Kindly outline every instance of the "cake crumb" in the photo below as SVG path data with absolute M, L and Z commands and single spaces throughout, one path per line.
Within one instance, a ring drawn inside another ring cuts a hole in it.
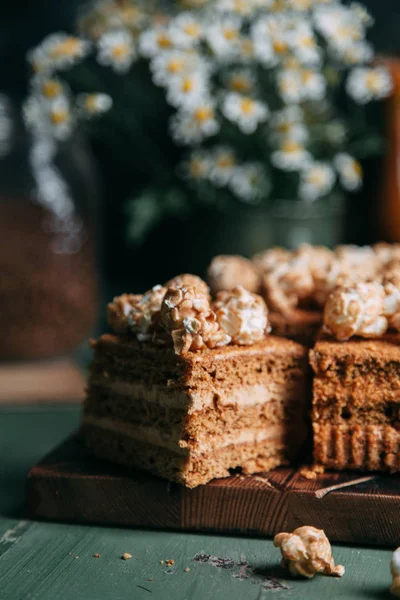
M 188 567 L 187 566 L 184 570 L 184 572 L 189 572 L 191 569 Z
M 168 559 L 166 562 L 167 566 L 170 567 L 174 565 L 175 563 L 174 559 Z
M 315 464 L 317 465 L 311 465 L 313 466 L 306 465 L 301 468 L 299 472 L 300 476 L 308 480 L 314 480 L 316 479 L 318 474 L 323 474 L 325 470 L 323 466 L 321 465 Z
M 132 554 L 125 552 L 124 554 L 123 552 L 122 559 L 124 560 L 128 560 L 132 558 Z
M 148 578 L 149 583 L 150 582 L 153 581 L 153 578 Z
M 163 559 L 162 561 L 161 559 L 160 564 L 163 565 L 165 561 Z
M 76 556 L 73 558 L 78 559 L 79 559 L 79 556 Z
M 95 558 L 99 558 L 102 556 L 98 553 L 94 553 L 93 556 Z

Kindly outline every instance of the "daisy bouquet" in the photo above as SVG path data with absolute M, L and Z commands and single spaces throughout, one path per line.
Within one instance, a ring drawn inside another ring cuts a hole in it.
M 379 132 L 368 118 L 368 104 L 389 95 L 392 88 L 391 77 L 384 67 L 373 64 L 374 51 L 366 36 L 373 20 L 361 3 L 336 0 L 184 0 L 174 3 L 132 0 L 101 0 L 89 6 L 79 23 L 80 36 L 53 34 L 29 53 L 29 59 L 33 67 L 32 92 L 25 105 L 26 120 L 35 130 L 61 138 L 67 137 L 79 121 L 109 111 L 95 128 L 120 133 L 138 152 L 128 154 L 132 163 L 140 163 L 139 171 L 147 175 L 130 203 L 133 237 L 140 237 L 165 211 L 183 211 L 196 200 L 227 207 L 236 202 L 250 205 L 290 199 L 309 204 L 330 197 L 340 189 L 355 191 L 362 185 L 363 174 L 360 162 L 368 153 L 379 149 Z M 98 64 L 119 80 L 110 87 L 104 74 L 95 71 Z M 83 82 L 87 90 L 78 92 L 77 87 Z M 76 76 L 80 67 L 85 75 Z

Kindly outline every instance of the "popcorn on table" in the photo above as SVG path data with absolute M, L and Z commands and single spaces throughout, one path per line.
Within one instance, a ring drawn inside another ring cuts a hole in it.
M 345 570 L 344 566 L 340 565 L 335 566 L 330 543 L 323 530 L 320 530 L 310 526 L 303 526 L 294 530 L 294 533 L 280 533 L 275 536 L 273 542 L 275 547 L 280 548 L 282 556 L 282 566 L 288 568 L 292 575 L 301 575 L 308 578 L 312 578 L 315 574 L 320 573 L 339 577 L 343 576 Z

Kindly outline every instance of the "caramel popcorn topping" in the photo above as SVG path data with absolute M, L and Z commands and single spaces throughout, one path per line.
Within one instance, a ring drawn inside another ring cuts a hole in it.
M 355 335 L 363 337 L 380 337 L 390 328 L 400 330 L 400 290 L 389 282 L 385 285 L 375 282 L 369 283 L 359 283 L 353 286 L 338 286 L 328 298 L 324 312 L 324 328 L 326 332 L 334 336 L 340 341 L 344 341 Z
M 134 310 L 137 304 L 142 297 L 141 295 L 127 294 L 123 294 L 120 296 L 114 298 L 113 302 L 108 304 L 107 309 L 108 322 L 112 329 L 117 333 L 126 333 L 130 328 L 130 323 L 129 316 Z
M 239 284 L 251 292 L 256 293 L 260 290 L 261 279 L 258 267 L 249 260 L 239 256 L 232 255 L 221 255 L 215 257 L 212 261 L 208 269 L 207 276 L 211 289 L 215 293 L 223 290 L 227 291 L 231 290 Z
M 217 321 L 215 313 L 212 309 L 208 296 L 201 294 L 195 287 L 178 287 L 168 289 L 161 307 L 161 321 L 164 328 L 171 334 L 175 352 L 179 354 L 183 354 L 190 350 L 199 350 L 205 347 L 211 348 L 227 344 L 232 340 L 220 327 Z
M 340 577 L 344 574 L 345 568 L 341 565 L 335 566 L 330 543 L 323 530 L 320 530 L 310 526 L 298 527 L 293 533 L 280 533 L 275 536 L 273 542 L 275 547 L 280 548 L 282 556 L 282 566 L 289 569 L 292 575 L 301 575 L 308 578 L 312 578 L 317 573 L 321 573 Z
M 206 296 L 210 296 L 210 289 L 206 283 L 199 277 L 195 275 L 189 274 L 183 274 L 176 276 L 165 283 L 165 288 L 173 288 L 182 287 L 186 286 L 195 288 L 198 292 Z
M 271 330 L 268 321 L 268 313 L 266 305 L 261 297 L 248 291 L 241 286 L 236 286 L 230 291 L 222 291 L 217 294 L 217 299 L 213 306 L 216 313 L 216 317 L 220 326 L 231 339 L 233 343 L 244 345 L 250 345 L 264 338 L 265 334 Z

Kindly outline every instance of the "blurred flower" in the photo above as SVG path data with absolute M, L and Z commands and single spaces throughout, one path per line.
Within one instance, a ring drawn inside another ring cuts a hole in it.
M 338 153 L 334 159 L 334 165 L 339 175 L 340 181 L 344 188 L 351 191 L 359 189 L 362 186 L 363 172 L 361 164 L 355 159 L 347 153 Z
M 212 101 L 204 101 L 191 110 L 184 109 L 178 112 L 171 120 L 171 133 L 174 139 L 178 144 L 189 145 L 200 142 L 205 138 L 215 135 L 219 131 L 220 126 L 216 118 L 214 107 Z
M 210 170 L 210 164 L 211 162 L 209 154 L 203 150 L 195 150 L 191 152 L 191 153 L 187 161 L 186 161 L 181 165 L 180 172 L 185 179 L 193 180 L 198 181 L 206 179 L 208 177 Z
M 235 154 L 233 150 L 226 146 L 218 146 L 213 149 L 211 156 L 210 164 L 209 179 L 218 187 L 226 186 L 229 182 L 231 178 L 237 163 Z
M 333 188 L 335 181 L 335 174 L 333 169 L 328 164 L 321 162 L 314 162 L 309 165 L 302 171 L 299 192 L 300 197 L 305 201 L 312 202 L 321 197 L 329 193 Z
M 224 80 L 227 87 L 230 91 L 242 94 L 247 94 L 254 90 L 256 82 L 255 72 L 251 69 L 235 69 L 225 75 Z
M 223 12 L 231 12 L 236 13 L 242 16 L 248 16 L 252 14 L 256 9 L 261 7 L 266 8 L 272 4 L 272 0 L 217 0 L 216 5 L 217 9 Z
M 364 5 L 363 5 L 358 2 L 352 2 L 349 7 L 355 18 L 365 27 L 370 27 L 375 23 L 373 18 Z
M 186 74 L 193 72 L 193 70 L 206 73 L 208 69 L 204 60 L 195 52 L 183 50 L 169 50 L 161 53 L 153 57 L 150 62 L 150 69 L 153 74 L 153 80 L 158 85 L 167 85 L 172 77 L 181 77 Z
M 50 102 L 42 102 L 39 97 L 33 95 L 27 98 L 23 106 L 23 115 L 26 126 L 36 133 L 53 137 L 60 140 L 66 139 L 71 132 L 73 127 L 73 119 L 71 113 L 69 100 L 66 95 L 62 94 Z
M 264 103 L 246 96 L 234 92 L 226 94 L 222 106 L 222 111 L 225 117 L 237 125 L 243 133 L 250 134 L 254 132 L 259 124 L 268 118 L 269 111 L 267 105 Z
M 136 57 L 136 52 L 133 37 L 128 31 L 120 29 L 108 32 L 101 36 L 98 41 L 98 52 L 97 59 L 100 65 L 111 66 L 117 73 L 124 74 L 129 70 Z
M 310 10 L 312 8 L 313 4 L 313 0 L 287 0 L 288 8 L 301 12 Z
M 174 43 L 174 45 L 186 48 L 192 46 L 200 41 L 203 35 L 203 28 L 201 23 L 198 19 L 194 17 L 192 13 L 186 12 L 179 14 L 172 22 L 169 34 Z
M 351 65 L 362 64 L 368 62 L 372 60 L 374 56 L 374 52 L 372 46 L 368 42 L 364 41 L 360 41 L 341 49 L 336 49 L 336 59 L 343 61 L 347 65 Z
M 305 65 L 315 66 L 321 62 L 321 53 L 311 28 L 307 22 L 301 22 L 294 30 L 289 39 L 290 48 L 294 55 Z
M 77 104 L 84 112 L 86 116 L 93 116 L 107 112 L 111 108 L 113 103 L 112 99 L 109 95 L 102 93 L 93 93 L 91 94 L 79 94 L 77 97 Z
M 179 77 L 172 77 L 168 83 L 167 100 L 171 105 L 177 107 L 183 107 L 189 109 L 200 104 L 202 100 L 206 99 L 208 96 L 208 82 L 202 73 L 194 72 L 190 75 L 189 73 Z
M 244 64 L 253 62 L 254 58 L 254 45 L 252 40 L 250 37 L 241 35 L 237 42 L 237 61 Z
M 248 163 L 237 167 L 234 170 L 230 182 L 230 189 L 242 202 L 255 203 L 268 196 L 269 188 L 265 170 L 261 164 L 257 163 Z
M 84 58 L 88 53 L 90 49 L 90 45 L 88 41 L 63 33 L 54 33 L 45 38 L 41 44 L 28 53 L 27 57 L 32 66 L 34 72 L 50 71 L 56 69 L 65 69 L 70 67 L 78 61 Z
M 58 79 L 54 77 L 49 77 L 38 74 L 33 78 L 32 83 L 32 87 L 36 93 L 40 95 L 44 101 L 53 101 L 56 97 L 61 95 L 65 89 L 65 85 Z
M 66 139 L 71 131 L 73 122 L 72 119 L 69 102 L 65 96 L 59 96 L 54 101 L 49 108 L 49 120 L 55 137 L 61 140 Z
M 322 73 L 313 70 L 307 69 L 303 69 L 300 74 L 301 78 L 301 98 L 304 100 L 321 100 L 325 97 L 326 93 L 326 81 Z
M 280 141 L 283 139 L 289 139 L 298 142 L 303 143 L 307 141 L 309 136 L 308 130 L 303 121 L 303 114 L 301 108 L 296 105 L 292 105 L 273 113 L 272 112 L 270 121 L 272 132 L 271 136 L 273 141 Z
M 271 156 L 271 162 L 276 167 L 286 171 L 293 171 L 300 170 L 306 166 L 311 160 L 311 154 L 298 142 L 287 139 L 282 142 L 278 150 L 274 151 Z
M 251 31 L 254 47 L 254 54 L 261 64 L 267 67 L 275 66 L 288 54 L 289 48 L 289 32 L 291 23 L 287 18 L 282 15 L 274 15 L 272 16 L 262 16 L 251 26 Z
M 220 20 L 211 22 L 207 28 L 205 33 L 208 44 L 213 53 L 219 60 L 226 61 L 232 60 L 237 55 L 238 49 L 238 42 L 240 38 L 240 33 L 242 22 L 241 18 L 237 15 L 232 15 L 221 18 Z
M 173 40 L 170 32 L 166 27 L 156 26 L 146 30 L 139 36 L 139 51 L 141 55 L 147 58 L 150 58 L 154 56 L 159 52 L 172 49 L 174 46 Z
M 302 83 L 302 78 L 299 70 L 295 69 L 286 69 L 278 72 L 277 77 L 277 84 L 279 93 L 283 101 L 288 104 L 296 104 L 301 102 L 303 98 Z
M 349 75 L 346 82 L 346 89 L 349 95 L 359 104 L 365 104 L 372 100 L 381 99 L 387 97 L 392 90 L 392 80 L 388 71 L 385 67 L 380 66 L 369 68 L 357 67 L 352 70 Z

